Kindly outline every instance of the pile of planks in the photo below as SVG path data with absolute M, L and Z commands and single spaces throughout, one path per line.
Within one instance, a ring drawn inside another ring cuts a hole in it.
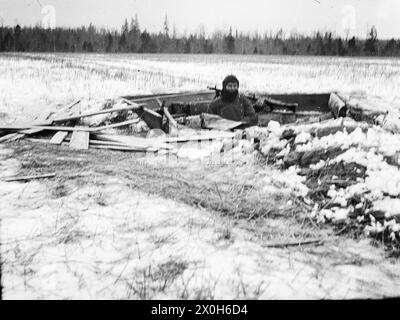
M 153 139 L 149 139 L 138 137 L 133 137 L 114 135 L 105 135 L 101 132 L 108 129 L 124 127 L 140 122 L 140 118 L 125 121 L 113 124 L 96 127 L 88 127 L 76 125 L 72 126 L 64 125 L 70 123 L 76 120 L 97 115 L 125 111 L 143 112 L 143 106 L 135 103 L 131 103 L 127 106 L 118 108 L 108 109 L 62 117 L 56 117 L 51 120 L 41 120 L 30 123 L 0 126 L 0 134 L 3 133 L 0 137 L 0 143 L 10 142 L 25 138 L 34 134 L 49 132 L 45 139 L 29 139 L 50 143 L 48 144 L 59 145 L 66 144 L 75 149 L 86 149 L 90 148 L 119 150 L 130 151 L 149 151 L 170 150 L 171 146 Z M 76 105 L 79 101 L 72 104 Z
M 32 141 L 39 141 L 54 145 L 65 145 L 75 149 L 104 149 L 124 151 L 145 152 L 157 152 L 162 151 L 177 152 L 176 144 L 185 142 L 233 138 L 234 134 L 232 132 L 212 131 L 200 131 L 195 134 L 179 134 L 172 136 L 163 136 L 147 138 L 135 136 L 128 136 L 112 134 L 105 134 L 104 131 L 108 129 L 119 128 L 137 123 L 146 115 L 154 119 L 165 116 L 169 123 L 170 127 L 174 127 L 178 130 L 178 125 L 165 107 L 162 115 L 139 104 L 124 99 L 127 106 L 59 117 L 55 116 L 53 119 L 49 120 L 49 116 L 43 119 L 30 123 L 0 126 L 0 143 L 16 141 L 20 139 L 27 138 Z M 77 121 L 83 118 L 104 114 L 108 114 L 125 111 L 132 111 L 138 114 L 139 118 L 134 119 L 112 124 L 94 127 L 82 126 L 76 124 Z M 209 125 L 209 129 L 217 129 L 221 130 L 221 124 L 217 124 L 221 119 L 208 119 Z M 76 105 L 80 101 L 76 101 L 65 109 L 71 109 L 71 106 Z M 40 134 L 41 138 L 30 138 L 35 134 Z M 223 127 L 227 126 L 231 129 L 232 124 L 223 123 Z M 234 123 L 234 127 L 241 124 L 242 123 Z

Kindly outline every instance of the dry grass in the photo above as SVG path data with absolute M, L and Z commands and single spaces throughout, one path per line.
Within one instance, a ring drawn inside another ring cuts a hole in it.
M 399 99 L 400 63 L 394 59 L 373 58 L 369 59 L 330 57 L 299 57 L 220 55 L 147 55 L 123 54 L 61 54 L 19 53 L 19 54 L 0 54 L 0 113 L 5 112 L 11 117 L 10 122 L 15 117 L 33 117 L 45 109 L 52 111 L 77 99 L 107 99 L 122 95 L 195 90 L 205 90 L 208 85 L 219 85 L 226 74 L 235 73 L 241 81 L 241 89 L 245 91 L 278 93 L 299 92 L 329 92 L 337 90 L 347 92 L 353 91 L 364 92 L 391 100 Z
M 309 237 L 313 237 L 321 231 L 304 214 L 312 209 L 296 197 L 279 192 L 273 193 L 265 193 L 262 188 L 262 166 L 254 165 L 245 165 L 239 166 L 235 164 L 221 165 L 194 164 L 184 160 L 177 161 L 172 159 L 166 163 L 147 161 L 143 154 L 126 153 L 103 150 L 72 150 L 68 148 L 24 141 L 12 144 L 15 149 L 14 157 L 24 164 L 20 174 L 37 174 L 50 171 L 57 173 L 57 178 L 48 181 L 54 197 L 61 197 L 88 183 L 94 183 L 101 186 L 102 176 L 109 176 L 120 177 L 132 189 L 174 200 L 196 207 L 217 212 L 227 219 L 226 227 L 221 231 L 220 239 L 230 240 L 230 230 L 232 226 L 242 222 L 244 228 L 249 228 L 249 222 L 256 221 L 254 225 L 250 224 L 260 238 L 265 238 L 265 233 L 269 234 L 268 239 L 296 239 L 303 240 Z M 282 228 L 269 228 L 267 222 L 270 218 L 284 222 Z M 103 194 L 99 193 L 94 197 L 97 204 L 106 205 Z

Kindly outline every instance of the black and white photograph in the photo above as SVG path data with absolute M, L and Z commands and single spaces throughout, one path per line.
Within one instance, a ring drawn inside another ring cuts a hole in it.
M 244 316 L 250 311 L 245 301 L 296 300 L 384 300 L 400 297 L 400 1 L 389 0 L 87 0 L 0 0 L 0 300 L 106 300 L 169 301 L 169 307 L 157 302 L 148 313 L 154 316 L 182 318 L 190 313 Z M 173 301 L 209 301 L 205 308 L 174 307 Z M 227 301 L 215 308 L 213 301 Z

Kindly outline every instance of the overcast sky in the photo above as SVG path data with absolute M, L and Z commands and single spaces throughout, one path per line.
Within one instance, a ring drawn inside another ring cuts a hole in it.
M 56 26 L 75 26 L 88 25 L 91 21 L 94 25 L 119 29 L 125 18 L 131 19 L 137 12 L 141 28 L 145 28 L 149 31 L 158 31 L 162 29 L 164 17 L 168 16 L 171 31 L 175 23 L 178 33 L 197 31 L 202 24 L 207 34 L 217 29 L 225 31 L 231 26 L 241 31 L 262 33 L 266 30 L 275 31 L 282 27 L 287 33 L 293 31 L 304 33 L 310 33 L 316 30 L 331 30 L 343 36 L 347 33 L 361 37 L 365 37 L 367 29 L 373 25 L 377 27 L 379 38 L 400 37 L 400 1 L 396 0 L 0 0 L 0 24 L 11 25 L 18 23 L 22 25 L 34 25 L 42 23 L 44 19 L 51 19 Z

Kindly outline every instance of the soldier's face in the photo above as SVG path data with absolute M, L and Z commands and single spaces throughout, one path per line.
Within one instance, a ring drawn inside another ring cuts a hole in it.
M 238 84 L 235 82 L 229 82 L 226 86 L 226 90 L 230 92 L 234 92 L 238 91 Z

